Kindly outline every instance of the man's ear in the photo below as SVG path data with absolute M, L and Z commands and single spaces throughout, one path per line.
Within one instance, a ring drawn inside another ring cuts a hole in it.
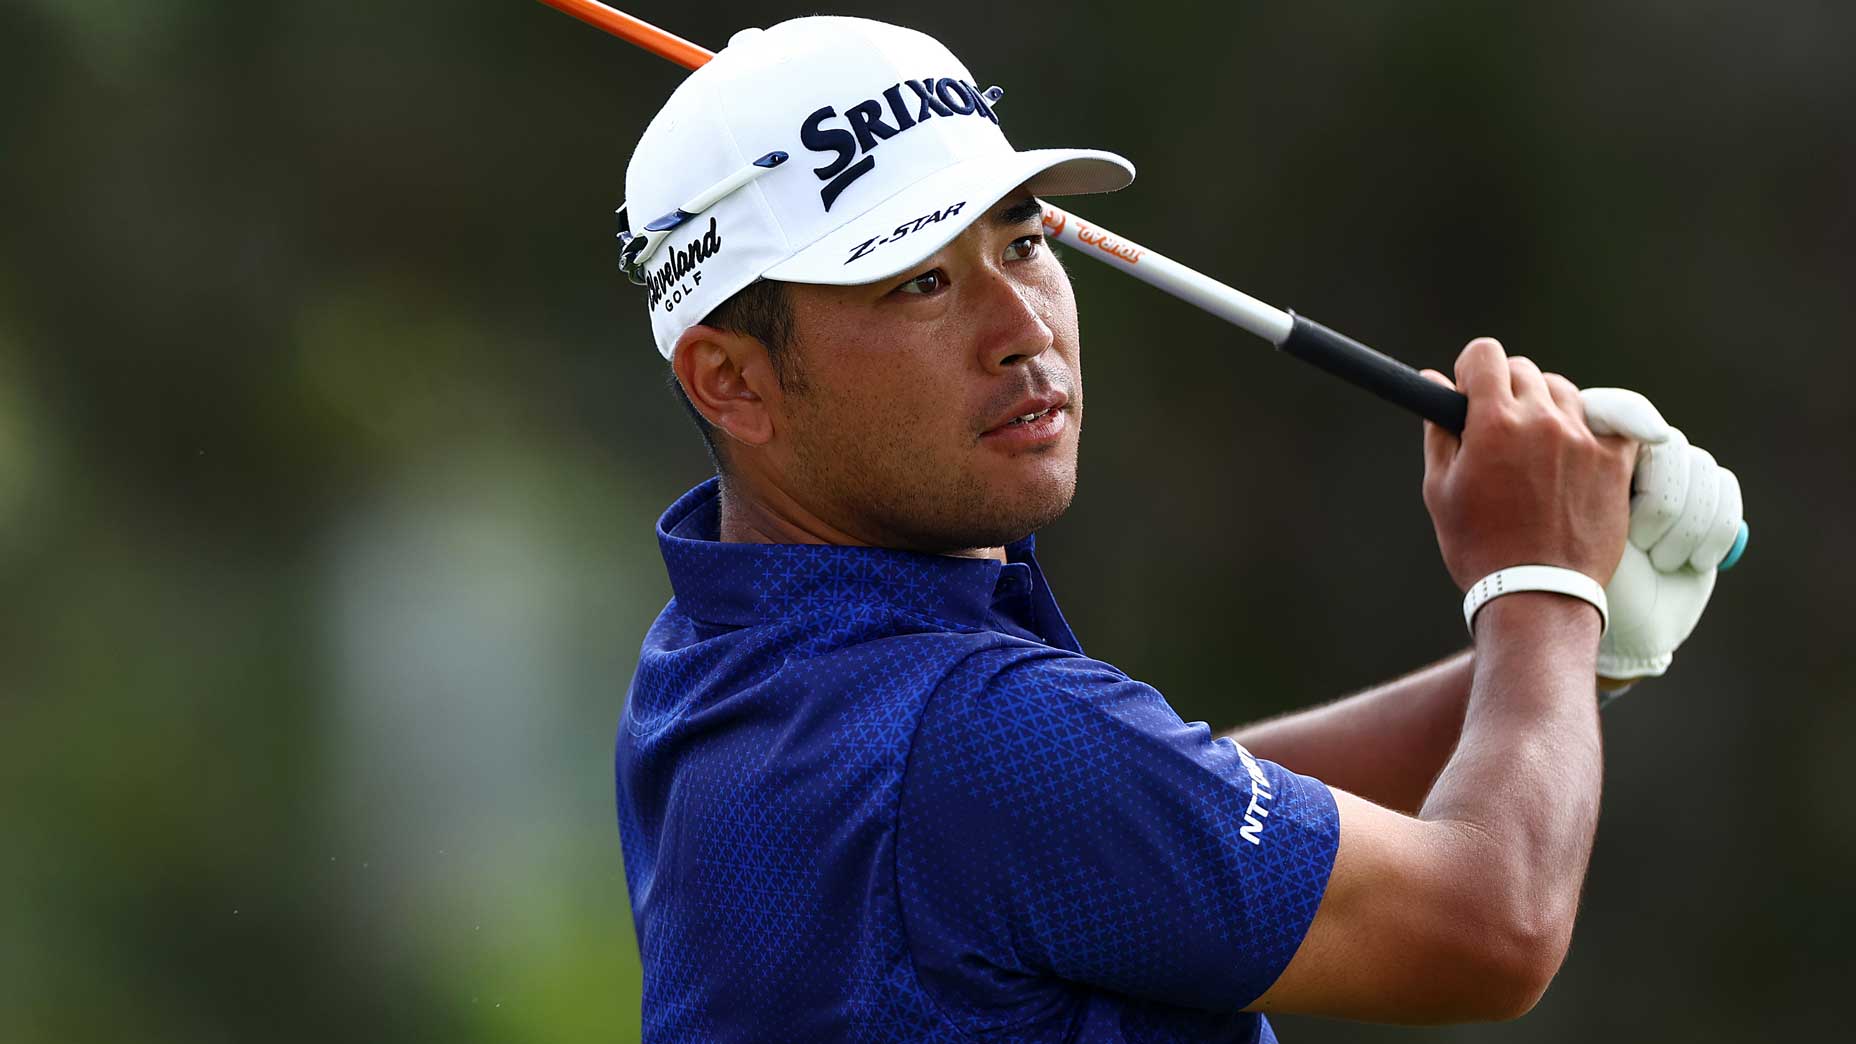
M 773 411 L 779 408 L 781 389 L 764 347 L 756 338 L 700 324 L 685 330 L 674 346 L 672 368 L 692 406 L 717 430 L 742 443 L 753 446 L 765 445 L 775 434 Z

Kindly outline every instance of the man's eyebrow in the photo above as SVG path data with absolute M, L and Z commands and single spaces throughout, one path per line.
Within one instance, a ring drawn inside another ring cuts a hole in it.
M 1002 226 L 1012 226 L 1022 224 L 1042 216 L 1042 204 L 1034 197 L 1027 197 L 995 215 L 995 223 Z

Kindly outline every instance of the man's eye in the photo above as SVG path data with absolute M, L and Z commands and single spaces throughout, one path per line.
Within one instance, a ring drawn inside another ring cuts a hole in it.
M 925 295 L 933 293 L 947 286 L 947 278 L 942 270 L 935 269 L 915 277 L 896 288 L 898 292 L 910 294 Z
M 1005 256 L 1008 260 L 1026 260 L 1037 256 L 1044 238 L 1040 233 L 1018 238 L 1008 245 Z

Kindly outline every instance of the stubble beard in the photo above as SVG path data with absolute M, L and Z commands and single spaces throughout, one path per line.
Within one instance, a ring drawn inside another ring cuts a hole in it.
M 1074 498 L 1080 437 L 1080 408 L 1073 408 L 1070 420 L 1078 433 L 1071 449 L 1055 447 L 1045 452 L 1067 454 L 1069 460 L 1057 472 L 1009 490 L 993 490 L 956 465 L 923 453 L 919 443 L 909 441 L 910 426 L 902 424 L 860 437 L 843 446 L 800 439 L 794 452 L 795 479 L 843 513 L 845 520 L 884 546 L 925 553 L 947 554 L 1005 546 L 1061 518 Z

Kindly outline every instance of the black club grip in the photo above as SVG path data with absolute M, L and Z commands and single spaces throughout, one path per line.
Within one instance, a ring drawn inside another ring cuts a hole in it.
M 1453 432 L 1462 433 L 1469 403 L 1463 394 L 1423 378 L 1416 369 L 1291 311 L 1292 331 L 1278 347 L 1281 351 L 1311 364 L 1386 401 L 1402 407 Z

